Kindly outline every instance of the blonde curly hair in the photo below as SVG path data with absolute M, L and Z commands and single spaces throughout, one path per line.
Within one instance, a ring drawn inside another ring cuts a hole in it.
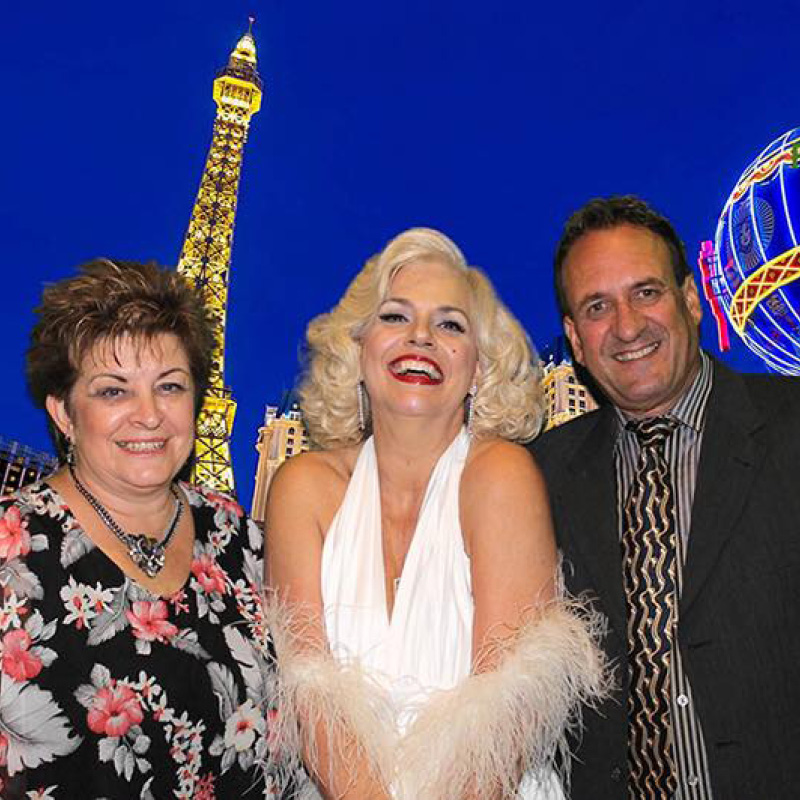
M 355 444 L 365 437 L 358 423 L 357 387 L 361 378 L 360 359 L 360 341 L 387 295 L 392 278 L 406 265 L 420 261 L 437 261 L 453 267 L 465 276 L 472 296 L 472 321 L 475 328 L 481 377 L 472 404 L 471 430 L 474 436 L 486 437 L 495 436 L 514 441 L 529 441 L 539 432 L 543 415 L 543 408 L 538 359 L 521 325 L 498 298 L 489 280 L 481 270 L 468 266 L 457 244 L 441 233 L 429 228 L 411 228 L 391 240 L 382 252 L 368 260 L 334 309 L 313 319 L 307 328 L 308 366 L 299 389 L 300 403 L 310 436 L 315 445 L 325 449 Z

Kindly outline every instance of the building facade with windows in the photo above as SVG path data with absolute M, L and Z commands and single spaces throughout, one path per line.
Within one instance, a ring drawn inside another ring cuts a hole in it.
M 45 477 L 54 471 L 58 465 L 57 459 L 52 455 L 34 450 L 27 446 L 16 441 L 0 437 L 0 495 L 8 495 L 27 485 L 35 482 Z
M 281 463 L 292 456 L 309 449 L 309 438 L 302 420 L 301 412 L 291 393 L 287 393 L 279 406 L 267 406 L 263 426 L 259 428 L 256 448 L 259 454 L 251 512 L 251 518 L 258 524 L 263 527 L 265 517 L 267 496 L 271 480 Z
M 560 336 L 554 344 L 542 351 L 542 367 L 543 371 L 542 388 L 544 396 L 546 417 L 544 429 L 548 430 L 596 408 L 597 403 L 587 387 L 580 382 L 571 361 L 565 339 Z

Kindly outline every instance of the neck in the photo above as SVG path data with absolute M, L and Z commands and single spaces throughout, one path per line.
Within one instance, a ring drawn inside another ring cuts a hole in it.
M 111 484 L 78 463 L 74 468 L 76 477 L 88 491 L 124 529 L 134 532 L 160 533 L 167 519 L 174 512 L 174 499 L 168 485 L 145 489 L 123 489 Z M 66 489 L 67 493 L 73 497 L 79 493 L 67 469 L 61 469 L 49 482 L 62 493 Z
M 445 423 L 437 423 L 427 418 L 384 419 L 379 415 L 373 421 L 373 434 L 382 494 L 389 487 L 395 492 L 402 493 L 424 491 L 433 468 L 440 457 L 456 437 L 462 426 L 460 416 Z

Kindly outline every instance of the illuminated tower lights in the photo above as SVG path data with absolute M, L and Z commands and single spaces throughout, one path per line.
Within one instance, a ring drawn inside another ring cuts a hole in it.
M 708 240 L 701 242 L 698 258 L 698 265 L 702 278 L 703 294 L 711 309 L 716 325 L 719 349 L 724 352 L 730 349 L 730 343 L 727 324 L 720 298 L 724 294 L 720 284 L 723 279 L 719 267 L 719 262 L 712 242 Z
M 215 490 L 233 493 L 235 486 L 230 454 L 230 439 L 237 406 L 224 380 L 225 336 L 232 240 L 243 154 L 251 117 L 261 108 L 262 84 L 256 68 L 256 49 L 251 29 L 241 38 L 230 56 L 227 66 L 220 71 L 213 85 L 213 95 L 217 108 L 211 144 L 178 265 L 178 271 L 189 279 L 201 292 L 213 323 L 214 347 L 209 390 L 198 420 L 193 480 Z

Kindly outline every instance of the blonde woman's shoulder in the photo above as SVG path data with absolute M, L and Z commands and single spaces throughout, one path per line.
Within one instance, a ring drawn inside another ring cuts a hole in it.
M 470 448 L 465 466 L 465 476 L 469 473 L 478 473 L 485 477 L 484 473 L 501 472 L 508 468 L 518 467 L 535 468 L 534 462 L 528 450 L 522 445 L 497 437 L 488 437 L 474 440 Z
M 477 552 L 487 552 L 483 545 L 490 543 L 490 550 L 504 542 L 504 546 L 514 546 L 514 542 L 537 539 L 543 548 L 552 548 L 552 528 L 544 479 L 527 448 L 500 438 L 475 442 L 462 474 L 459 499 L 462 529 L 466 551 L 471 557 Z
M 461 487 L 462 496 L 485 497 L 495 486 L 505 496 L 513 496 L 514 492 L 539 491 L 543 485 L 543 478 L 540 470 L 534 461 L 529 451 L 522 445 L 500 438 L 488 438 L 475 440 L 470 449 L 462 476 Z
M 268 501 L 268 513 L 288 508 L 309 510 L 324 523 L 328 517 L 332 518 L 341 503 L 352 473 L 361 445 L 322 451 L 311 451 L 299 454 L 285 461 L 278 469 L 270 485 Z

